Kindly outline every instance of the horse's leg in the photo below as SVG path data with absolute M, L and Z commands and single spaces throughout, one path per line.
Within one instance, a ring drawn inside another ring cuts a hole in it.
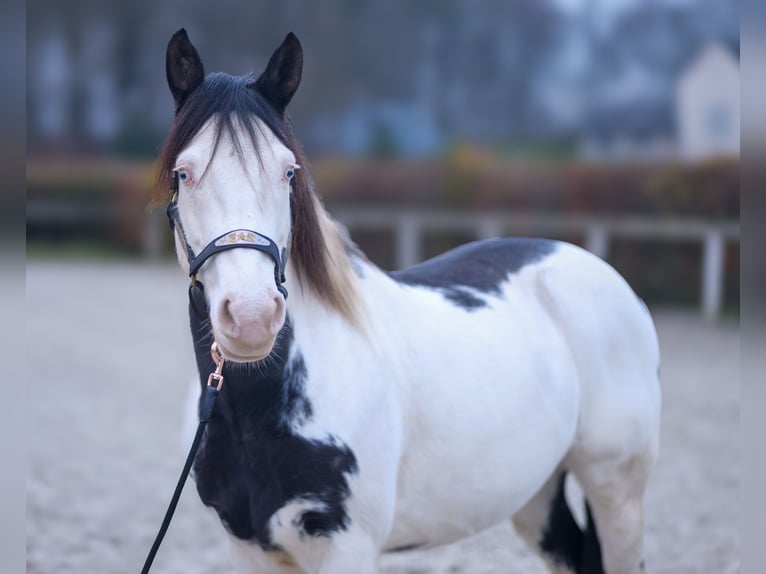
M 304 537 L 293 549 L 293 557 L 295 561 L 302 569 L 290 570 L 290 574 L 299 572 L 307 574 L 375 574 L 377 570 L 377 565 L 379 553 L 378 547 L 370 536 L 358 529 L 353 529 L 343 532 L 335 533 L 330 536 L 312 537 Z
M 566 472 L 558 469 L 548 480 L 533 498 L 511 518 L 516 531 L 532 550 L 543 559 L 551 572 L 555 574 L 580 573 L 579 566 L 583 545 L 583 534 L 571 513 L 565 498 L 564 489 Z
M 655 460 L 655 453 L 652 448 L 643 453 L 635 454 L 626 458 L 608 457 L 584 462 L 582 458 L 573 465 L 573 471 L 582 487 L 589 506 L 589 515 L 592 514 L 601 547 L 601 559 L 604 571 L 608 574 L 637 574 L 645 572 L 643 557 L 643 532 L 644 528 L 643 505 L 644 491 Z
M 657 457 L 659 445 L 659 401 L 653 372 L 648 375 L 648 382 L 643 382 L 625 372 L 621 383 L 594 385 L 588 394 L 588 413 L 581 417 L 578 435 L 565 461 L 582 488 L 600 545 L 600 561 L 606 574 L 638 574 L 644 572 L 643 553 L 644 512 L 643 501 L 646 487 Z M 586 551 L 584 558 L 589 559 Z
M 287 553 L 276 551 L 270 552 L 264 551 L 255 544 L 230 537 L 230 551 L 232 564 L 237 574 L 306 574 Z
M 379 552 L 372 539 L 360 532 L 349 532 L 333 538 L 315 574 L 376 574 Z

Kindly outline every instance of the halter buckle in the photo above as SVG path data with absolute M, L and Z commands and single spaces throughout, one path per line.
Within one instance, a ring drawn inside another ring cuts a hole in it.
M 210 387 L 215 386 L 217 392 L 221 390 L 223 384 L 224 378 L 221 374 L 213 372 L 215 373 L 210 373 L 207 383 L 207 386 Z M 214 379 L 218 383 L 215 385 L 213 383 Z
M 210 387 L 214 386 L 213 381 L 217 381 L 216 390 L 220 391 L 222 387 L 224 379 L 222 372 L 225 360 L 216 342 L 211 345 L 211 357 L 216 366 L 215 371 L 210 374 L 206 385 Z

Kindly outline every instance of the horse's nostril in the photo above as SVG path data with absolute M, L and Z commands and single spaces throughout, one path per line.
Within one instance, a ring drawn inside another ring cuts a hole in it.
M 275 335 L 279 332 L 282 327 L 283 319 L 283 312 L 284 300 L 280 294 L 273 299 L 274 305 L 274 310 L 271 317 L 271 322 L 270 326 L 272 334 Z
M 231 310 L 231 300 L 227 298 L 223 301 L 221 313 L 221 319 L 222 323 L 225 327 L 229 329 L 233 329 L 236 325 L 234 317 Z

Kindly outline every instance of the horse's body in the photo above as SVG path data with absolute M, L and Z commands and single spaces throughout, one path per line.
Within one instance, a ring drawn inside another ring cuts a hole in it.
M 660 404 L 657 339 L 647 310 L 613 268 L 587 252 L 565 243 L 532 239 L 498 239 L 471 244 L 407 270 L 386 274 L 366 260 L 313 200 L 316 235 L 328 252 L 326 280 L 344 288 L 328 295 L 324 282 L 311 283 L 304 236 L 291 244 L 299 261 L 285 269 L 290 298 L 269 303 L 266 324 L 283 312 L 280 333 L 270 341 L 266 358 L 254 365 L 227 367 L 226 381 L 195 464 L 195 478 L 202 501 L 216 511 L 231 538 L 235 566 L 240 573 L 374 573 L 381 551 L 446 544 L 512 517 L 517 530 L 556 572 L 636 573 L 642 569 L 643 490 L 657 454 Z M 261 254 L 235 249 L 219 255 L 201 276 L 209 290 L 210 322 L 191 317 L 200 374 L 204 385 L 211 366 L 207 347 L 212 333 L 224 348 L 238 344 L 245 331 L 263 333 L 232 312 L 237 302 L 225 273 L 240 274 L 242 285 L 256 285 L 252 268 L 271 265 Z M 563 495 L 563 478 L 568 471 L 576 476 L 590 505 L 585 532 L 574 522 Z M 237 176 L 237 158 L 219 153 L 208 174 L 222 201 L 225 182 Z M 207 128 L 188 136 L 177 159 L 184 165 L 214 147 Z M 257 219 L 258 208 L 241 203 L 216 234 Z M 201 219 L 186 230 L 195 249 L 214 236 Z M 220 147 L 237 148 L 248 136 L 236 122 L 232 133 L 221 131 Z M 178 200 L 182 220 L 194 222 L 196 199 L 184 199 L 183 189 Z M 277 142 L 267 118 L 255 120 L 268 145 Z M 300 235 L 299 193 L 294 186 L 292 229 Z M 278 226 L 268 230 L 277 243 L 291 236 Z M 271 60 L 284 67 L 288 57 L 284 44 Z M 239 284 L 247 304 L 258 298 Z M 263 156 L 259 173 L 268 171 L 269 159 Z M 240 360 L 244 346 L 226 358 Z

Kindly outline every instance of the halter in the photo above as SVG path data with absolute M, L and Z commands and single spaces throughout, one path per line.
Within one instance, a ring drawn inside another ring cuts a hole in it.
M 274 277 L 277 289 L 286 300 L 288 294 L 287 289 L 283 284 L 286 280 L 285 271 L 288 256 L 286 247 L 280 251 L 277 245 L 272 239 L 265 235 L 249 229 L 237 229 L 226 232 L 209 242 L 199 254 L 195 254 L 189 243 L 179 215 L 178 208 L 179 180 L 177 171 L 172 171 L 171 197 L 166 211 L 170 226 L 174 233 L 178 231 L 189 265 L 189 275 L 191 279 L 190 292 L 190 298 L 193 304 L 192 290 L 196 287 L 202 288 L 202 283 L 198 281 L 196 277 L 197 273 L 207 260 L 218 253 L 235 248 L 246 248 L 253 249 L 267 253 L 275 262 Z

